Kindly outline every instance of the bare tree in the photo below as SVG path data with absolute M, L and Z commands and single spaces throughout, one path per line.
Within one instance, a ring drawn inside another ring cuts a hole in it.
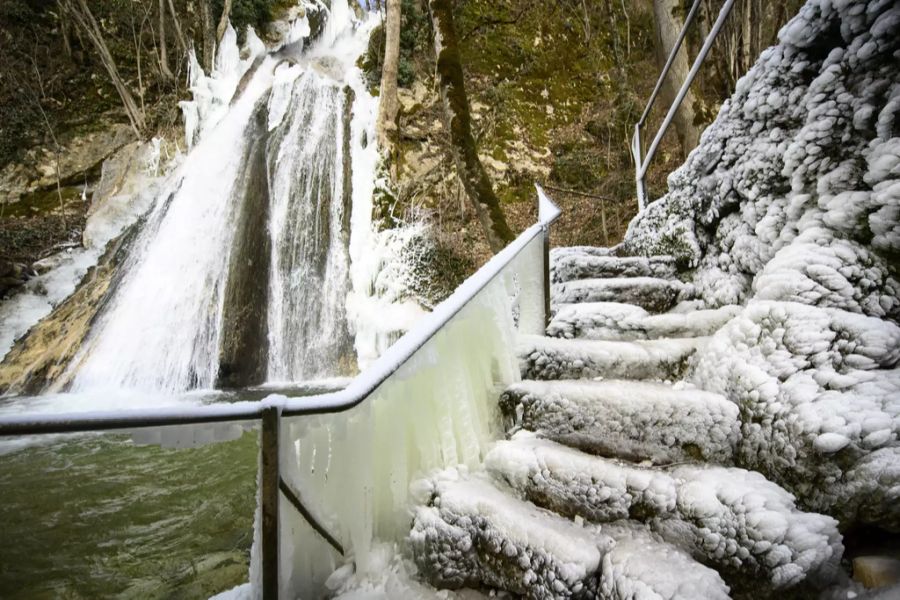
M 217 43 L 220 43 L 227 29 L 229 22 L 230 14 L 232 6 L 232 0 L 224 0 L 222 13 L 218 25 L 216 33 L 216 39 Z
M 167 0 L 168 9 L 171 17 L 175 32 L 175 36 L 180 48 L 182 59 L 187 54 L 188 46 L 180 24 L 177 12 L 174 5 L 173 0 Z
M 146 127 L 143 113 L 138 107 L 129 89 L 120 75 L 115 62 L 106 43 L 101 29 L 87 5 L 86 0 L 66 0 L 66 6 L 67 10 L 81 30 L 85 33 L 97 52 L 121 100 L 132 127 L 139 138 Z
M 160 74 L 164 80 L 173 80 L 174 76 L 168 65 L 165 19 L 166 10 L 165 7 L 165 0 L 159 0 L 159 33 L 159 52 Z
M 492 251 L 496 253 L 515 238 L 507 222 L 498 198 L 478 156 L 476 144 L 472 134 L 470 110 L 464 83 L 464 77 L 453 16 L 453 7 L 450 0 L 429 0 L 428 6 L 433 27 L 434 43 L 437 61 L 437 77 L 443 102 L 445 117 L 450 134 L 452 152 L 459 177 L 468 196 L 472 202 Z
M 214 68 L 216 43 L 210 4 L 210 0 L 199 0 L 203 47 L 203 62 L 207 72 L 211 72 Z
M 379 142 L 386 154 L 393 159 L 394 155 L 397 125 L 397 118 L 399 110 L 398 91 L 398 76 L 400 41 L 401 15 L 401 0 L 387 0 L 385 24 L 385 46 L 380 93 L 380 109 L 377 126 Z M 393 165 L 392 159 L 392 175 L 395 175 Z
M 657 58 L 660 65 L 664 65 L 676 42 L 683 23 L 681 19 L 676 13 L 680 7 L 679 0 L 652 0 L 655 20 Z M 674 121 L 684 157 L 698 144 L 700 129 L 695 123 L 695 98 L 689 90 L 675 116 Z M 683 44 L 676 55 L 663 88 L 663 94 L 668 103 L 673 102 L 682 83 L 686 80 L 689 69 L 689 63 L 685 47 Z

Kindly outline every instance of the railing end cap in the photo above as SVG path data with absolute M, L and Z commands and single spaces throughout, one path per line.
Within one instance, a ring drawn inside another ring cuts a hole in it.
M 559 208 L 546 194 L 540 184 L 534 183 L 538 194 L 538 219 L 540 224 L 544 225 L 548 225 L 556 221 L 562 212 Z

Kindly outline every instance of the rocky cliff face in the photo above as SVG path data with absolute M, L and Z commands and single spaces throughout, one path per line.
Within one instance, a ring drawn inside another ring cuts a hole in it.
M 743 425 L 740 462 L 787 486 L 810 508 L 835 515 L 846 525 L 862 522 L 900 531 L 900 184 L 900 76 L 896 67 L 900 49 L 900 4 L 892 0 L 846 1 L 813 0 L 780 32 L 778 44 L 763 53 L 683 166 L 669 177 L 669 192 L 633 221 L 621 250 L 636 255 L 674 254 L 687 266 L 699 297 L 708 305 L 747 304 L 743 312 L 730 322 L 694 360 L 692 378 L 707 389 L 723 393 L 740 406 Z

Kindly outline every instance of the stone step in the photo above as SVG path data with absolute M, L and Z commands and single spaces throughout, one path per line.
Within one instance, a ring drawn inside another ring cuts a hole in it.
M 719 573 L 693 559 L 688 553 L 648 530 L 630 523 L 618 523 L 603 527 L 603 532 L 613 538 L 615 545 L 604 557 L 602 572 L 600 597 L 618 600 L 665 599 L 673 600 L 682 599 L 726 600 L 730 598 L 728 586 Z
M 638 341 L 614 341 L 572 340 L 533 335 L 521 335 L 517 341 L 517 353 L 519 357 L 522 377 L 526 379 L 542 379 L 546 380 L 608 377 L 606 378 L 672 380 L 680 378 L 686 369 L 688 360 L 699 348 L 707 343 L 708 338 L 680 338 Z
M 597 255 L 580 252 L 573 252 L 554 256 L 551 262 L 551 281 L 555 283 L 562 283 L 575 280 L 599 278 L 641 277 L 674 278 L 678 273 L 674 257 L 668 256 L 638 257 L 622 257 Z
M 605 381 L 525 381 L 512 385 L 500 397 L 500 407 L 513 428 L 531 431 L 551 440 L 598 455 L 636 461 L 650 461 L 659 464 L 690 460 L 704 460 L 729 464 L 740 430 L 738 407 L 720 395 L 692 388 L 678 388 L 672 385 L 647 382 L 609 380 Z
M 717 573 L 693 560 L 690 556 L 646 530 L 620 525 L 609 527 L 610 535 L 596 527 L 566 519 L 507 494 L 485 479 L 477 476 L 461 476 L 453 470 L 419 484 L 425 502 L 415 509 L 412 530 L 409 537 L 411 551 L 419 572 L 430 583 L 438 588 L 485 587 L 495 588 L 534 599 L 569 598 L 658 598 L 668 600 L 728 599 L 728 589 Z
M 634 305 L 654 313 L 661 313 L 669 310 L 682 300 L 690 299 L 693 295 L 693 286 L 676 280 L 653 277 L 622 277 L 618 278 L 599 278 L 575 280 L 551 285 L 551 300 L 554 305 L 593 302 L 614 302 Z
M 584 528 L 567 519 L 502 492 L 486 479 L 460 476 L 453 470 L 441 473 L 438 477 L 417 483 L 420 503 L 414 510 L 413 526 L 409 538 L 413 558 L 420 572 L 430 584 L 440 588 L 489 587 L 508 591 L 531 598 L 592 598 L 598 595 L 603 557 L 613 545 L 612 539 L 592 527 Z
M 671 468 L 647 467 L 595 457 L 529 434 L 518 434 L 511 440 L 498 443 L 487 456 L 486 465 L 490 473 L 532 502 L 566 516 L 594 522 L 605 522 L 629 519 L 645 523 L 658 535 L 688 552 L 697 560 L 721 570 L 735 590 L 752 590 L 765 580 L 772 590 L 828 582 L 838 568 L 843 550 L 835 519 L 823 515 L 801 512 L 795 505 L 793 496 L 758 473 L 732 468 L 686 465 Z
M 652 315 L 639 306 L 612 302 L 599 302 L 564 305 L 558 308 L 547 330 L 548 336 L 570 339 L 576 338 L 597 340 L 628 341 L 667 338 L 679 338 L 711 336 L 726 323 L 742 311 L 742 307 L 734 305 L 725 306 L 717 309 L 698 310 L 686 312 L 670 312 Z

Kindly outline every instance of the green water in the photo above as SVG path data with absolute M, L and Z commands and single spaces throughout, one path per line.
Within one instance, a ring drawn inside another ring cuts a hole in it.
M 193 449 L 173 450 L 133 445 L 129 437 L 114 434 L 69 436 L 0 456 L 0 599 L 87 598 L 205 598 L 247 581 L 256 491 L 258 432 L 249 430 L 238 440 Z

